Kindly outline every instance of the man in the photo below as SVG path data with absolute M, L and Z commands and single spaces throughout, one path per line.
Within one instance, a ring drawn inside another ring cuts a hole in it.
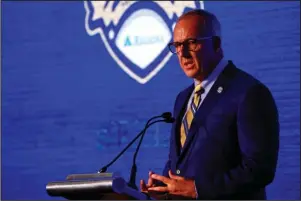
M 169 46 L 170 50 L 178 56 L 180 65 L 186 76 L 194 79 L 194 83 L 178 94 L 174 107 L 174 116 L 176 120 L 173 124 L 171 132 L 169 157 L 162 175 L 150 172 L 147 184 L 141 179 L 140 184 L 141 191 L 150 194 L 155 197 L 160 193 L 164 193 L 170 199 L 179 197 L 191 199 L 266 199 L 265 187 L 273 181 L 277 164 L 279 144 L 279 133 L 278 112 L 273 97 L 266 86 L 245 72 L 237 68 L 232 62 L 224 59 L 221 43 L 220 24 L 214 15 L 204 10 L 192 10 L 179 18 L 174 29 L 173 41 Z

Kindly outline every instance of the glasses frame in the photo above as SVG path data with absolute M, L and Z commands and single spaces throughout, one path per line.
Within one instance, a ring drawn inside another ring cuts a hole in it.
M 184 47 L 185 43 L 186 43 L 190 40 L 196 40 L 198 42 L 205 40 L 211 39 L 215 36 L 209 36 L 207 37 L 203 37 L 193 38 L 189 38 L 185 40 L 182 42 L 172 42 L 168 43 L 168 47 L 170 51 L 171 52 L 174 54 L 178 54 L 176 53 L 180 52 L 180 50 L 175 52 L 173 51 L 172 51 L 171 46 L 175 44 L 175 43 L 179 43 L 179 45 Z M 192 50 L 188 48 L 189 51 L 198 51 L 196 50 Z

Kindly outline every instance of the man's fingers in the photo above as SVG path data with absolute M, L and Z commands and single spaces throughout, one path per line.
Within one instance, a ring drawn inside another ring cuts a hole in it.
M 172 179 L 180 180 L 184 180 L 184 177 L 182 177 L 172 174 L 171 170 L 169 170 L 168 173 L 169 173 L 169 177 Z
M 145 183 L 144 180 L 140 180 L 140 188 L 141 188 L 145 187 Z
M 140 180 L 140 190 L 142 191 L 146 191 L 147 189 L 146 185 L 145 184 L 144 180 Z
M 152 191 L 163 192 L 168 192 L 168 188 L 167 187 L 163 187 L 159 186 L 161 187 L 152 187 L 148 188 L 148 191 Z
M 170 179 L 166 177 L 160 175 L 154 174 L 152 174 L 151 177 L 153 179 L 155 179 L 162 182 L 166 184 L 169 184 L 170 183 Z
M 149 187 L 153 186 L 153 180 L 151 176 L 153 173 L 152 171 L 149 171 L 149 176 L 148 180 L 147 187 Z

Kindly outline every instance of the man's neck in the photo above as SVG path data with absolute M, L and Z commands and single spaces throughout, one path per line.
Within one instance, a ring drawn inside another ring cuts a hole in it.
M 223 58 L 223 56 L 220 56 L 222 57 L 218 57 L 220 58 L 210 63 L 209 64 L 209 68 L 204 68 L 209 70 L 206 72 L 202 72 L 201 75 L 200 75 L 196 78 L 194 79 L 199 83 L 200 83 L 206 79 L 207 79 L 209 75 L 210 75 L 220 62 Z

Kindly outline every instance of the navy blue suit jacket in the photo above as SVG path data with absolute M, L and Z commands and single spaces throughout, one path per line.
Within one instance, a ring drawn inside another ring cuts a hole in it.
M 235 67 L 230 60 L 228 64 L 219 76 L 202 104 L 196 113 L 187 138 L 183 148 L 181 150 L 180 141 L 180 125 L 190 96 L 194 88 L 193 84 L 186 89 L 179 93 L 176 99 L 173 113 L 176 120 L 172 126 L 170 141 L 170 148 L 169 157 L 162 175 L 167 176 L 169 168 L 173 173 L 186 178 L 195 180 L 198 197 L 198 199 L 265 199 L 265 187 L 273 181 L 275 173 L 278 156 L 279 142 L 279 128 L 277 107 L 271 94 L 267 87 L 255 78 L 243 71 Z M 217 92 L 219 86 L 223 87 L 222 93 Z

